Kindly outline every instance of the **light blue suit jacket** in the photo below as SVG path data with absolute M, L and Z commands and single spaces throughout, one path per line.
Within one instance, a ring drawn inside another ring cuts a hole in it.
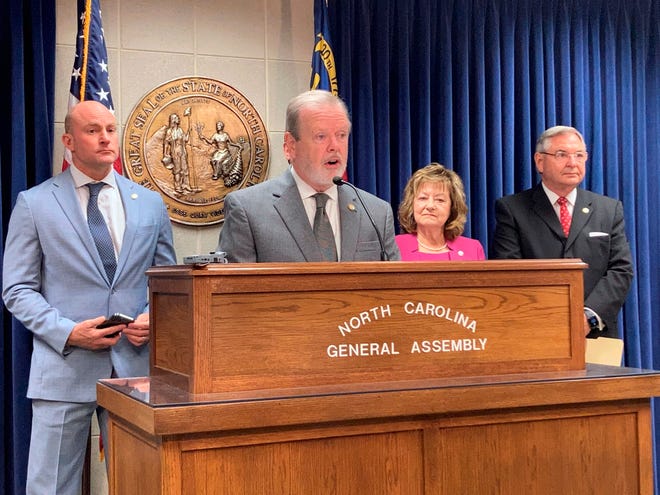
M 292 174 L 288 169 L 284 174 L 257 185 L 228 194 L 225 199 L 225 221 L 220 237 L 219 250 L 227 252 L 229 262 L 300 262 L 323 261 L 322 256 Z M 338 193 L 341 235 L 341 261 L 380 261 L 380 244 L 376 233 L 354 191 L 346 186 L 340 186 Z M 391 261 L 400 260 L 400 253 L 394 239 L 394 224 L 391 206 L 386 202 L 362 190 L 361 196 L 371 214 L 383 240 L 385 251 Z
M 148 309 L 146 269 L 154 265 L 167 265 L 176 263 L 170 222 L 164 203 L 159 195 L 115 173 L 125 211 L 126 226 L 114 282 L 109 283 L 76 194 L 71 172 L 67 170 L 43 183 L 19 194 L 9 224 L 3 267 L 3 299 L 9 311 L 33 333 L 33 348 L 27 397 L 68 402 L 87 402 L 96 401 L 96 380 L 110 377 L 113 368 L 117 376 L 146 376 L 149 371 L 149 346 L 135 347 L 124 337 L 111 349 L 95 351 L 74 347 L 66 348 L 66 341 L 75 324 L 83 320 L 119 312 L 135 317 Z

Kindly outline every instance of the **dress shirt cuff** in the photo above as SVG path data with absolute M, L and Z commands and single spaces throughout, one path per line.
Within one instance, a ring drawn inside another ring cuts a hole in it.
M 597 338 L 603 331 L 605 326 L 601 318 L 595 311 L 588 307 L 584 307 L 584 313 L 590 326 L 590 331 L 586 338 Z

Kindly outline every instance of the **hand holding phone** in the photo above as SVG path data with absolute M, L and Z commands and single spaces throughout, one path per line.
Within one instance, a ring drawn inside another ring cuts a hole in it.
M 133 323 L 134 319 L 126 315 L 119 313 L 115 313 L 97 326 L 96 329 L 102 329 L 121 324 L 126 324 Z M 112 338 L 119 334 L 119 332 L 115 332 L 115 333 L 104 336 L 107 338 Z
M 109 327 L 121 324 L 126 324 L 133 323 L 134 319 L 126 315 L 120 313 L 117 312 L 95 327 L 100 329 Z

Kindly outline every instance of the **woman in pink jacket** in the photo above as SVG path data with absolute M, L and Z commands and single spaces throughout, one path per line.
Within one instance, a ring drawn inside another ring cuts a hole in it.
M 401 228 L 404 233 L 396 236 L 396 241 L 403 261 L 414 261 L 485 260 L 483 245 L 477 240 L 462 236 L 467 215 L 467 207 L 463 184 L 459 176 L 454 172 L 437 163 L 432 163 L 415 172 L 406 185 L 403 199 L 399 207 L 398 216 Z

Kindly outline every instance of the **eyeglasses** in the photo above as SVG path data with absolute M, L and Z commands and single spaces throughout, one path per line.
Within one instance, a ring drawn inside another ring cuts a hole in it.
M 558 161 L 568 161 L 569 157 L 573 157 L 576 161 L 581 162 L 586 161 L 588 154 L 586 151 L 580 151 L 573 153 L 571 153 L 561 150 L 554 153 L 540 152 L 542 154 L 551 156 L 555 157 Z

